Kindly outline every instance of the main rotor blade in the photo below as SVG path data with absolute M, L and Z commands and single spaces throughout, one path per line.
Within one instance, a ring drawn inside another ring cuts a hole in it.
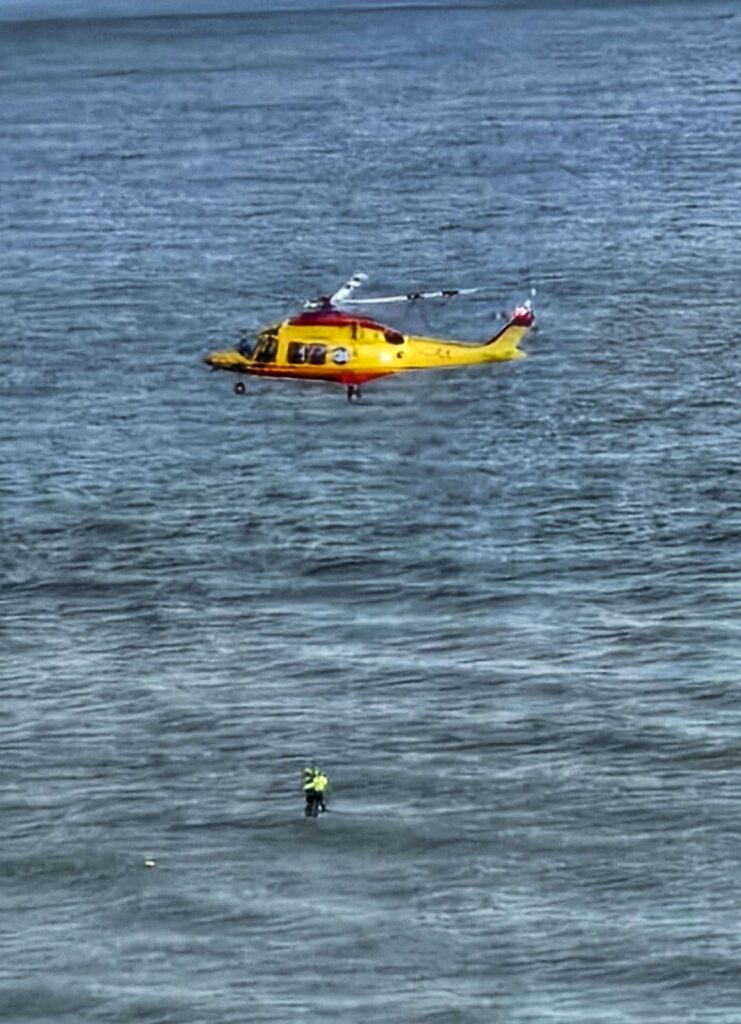
M 329 301 L 333 304 L 341 303 L 344 301 L 367 280 L 367 275 L 358 272 L 352 275 L 350 279 L 336 291 L 331 296 Z
M 460 295 L 466 295 L 478 292 L 481 288 L 448 289 L 420 292 L 412 292 L 407 294 L 363 299 L 350 299 L 344 300 L 343 305 L 360 305 L 390 303 L 413 302 L 421 299 L 440 298 L 448 298 Z M 333 296 L 333 301 L 337 299 L 339 292 Z

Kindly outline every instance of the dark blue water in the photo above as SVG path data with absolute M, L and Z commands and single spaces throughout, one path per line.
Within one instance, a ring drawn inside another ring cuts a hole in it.
M 0 347 L 0 739 L 0 1017 L 5 1021 L 177 1024 L 490 1024 L 496 1022 L 737 1022 L 741 1017 L 741 709 L 739 203 L 741 21 L 732 2 L 687 5 L 318 5 L 197 17 L 176 16 L 174 2 L 129 9 L 169 16 L 90 20 L 91 7 L 28 6 L 37 21 L 0 21 Z M 244 399 L 200 363 L 205 351 L 277 319 L 361 269 L 370 275 L 369 292 L 480 284 L 476 297 L 388 314 L 396 325 L 472 339 L 490 335 L 497 315 L 535 288 L 539 324 L 520 363 L 382 380 L 351 406 L 333 386 L 250 381 Z M 313 757 L 330 774 L 332 811 L 314 823 L 302 819 L 301 768 Z

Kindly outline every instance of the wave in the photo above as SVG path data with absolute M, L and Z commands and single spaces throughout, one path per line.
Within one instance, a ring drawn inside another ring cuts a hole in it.
M 480 8 L 486 5 L 480 3 L 451 4 L 449 0 L 415 0 L 408 2 L 401 0 L 371 5 L 345 0 L 283 0 L 276 6 L 264 0 L 161 0 L 8 0 L 0 9 L 0 20 L 21 21 L 83 19 L 159 17 L 165 16 L 184 17 L 236 15 L 273 15 L 287 13 L 315 14 L 325 12 L 377 11 L 403 9 Z

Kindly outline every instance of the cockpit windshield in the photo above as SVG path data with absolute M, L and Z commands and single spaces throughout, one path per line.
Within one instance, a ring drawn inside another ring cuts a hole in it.
M 255 348 L 255 342 L 250 339 L 247 331 L 242 331 L 240 334 L 240 339 L 236 349 L 239 353 L 247 358 L 251 358 Z

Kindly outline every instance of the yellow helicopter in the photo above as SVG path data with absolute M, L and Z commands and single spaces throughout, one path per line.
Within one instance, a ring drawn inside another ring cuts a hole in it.
M 403 333 L 366 316 L 351 312 L 345 307 L 451 297 L 475 293 L 478 288 L 446 289 L 364 299 L 352 299 L 351 295 L 367 280 L 366 275 L 357 273 L 333 294 L 306 303 L 303 311 L 261 331 L 253 345 L 245 335 L 237 347 L 207 354 L 203 361 L 213 369 L 272 378 L 291 378 L 330 381 L 346 387 L 348 401 L 362 399 L 361 385 L 380 377 L 415 370 L 434 369 L 518 359 L 524 357 L 518 346 L 535 322 L 531 299 L 515 308 L 502 328 L 488 340 L 478 343 L 445 340 Z M 245 384 L 238 380 L 234 389 L 239 394 L 245 394 Z

